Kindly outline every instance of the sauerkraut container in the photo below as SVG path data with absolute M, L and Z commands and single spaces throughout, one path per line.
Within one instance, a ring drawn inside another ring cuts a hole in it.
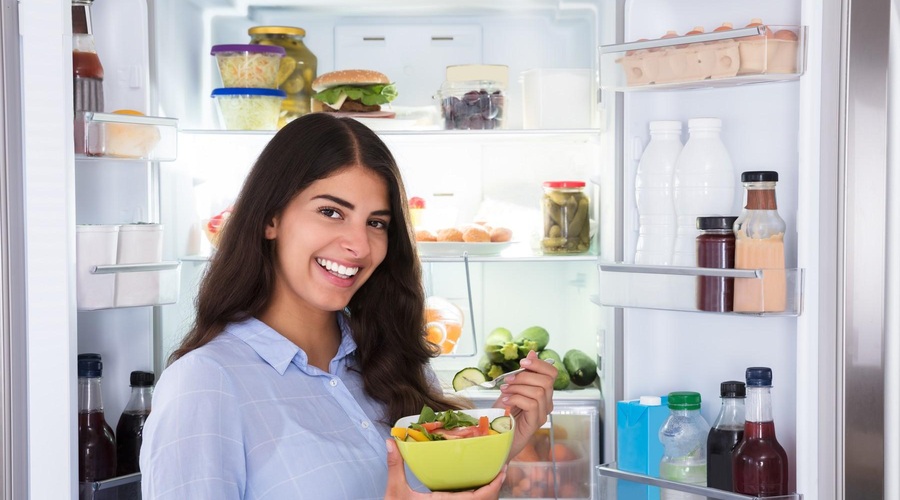
M 224 87 L 257 88 L 276 88 L 278 72 L 281 60 L 286 53 L 284 47 L 269 45 L 245 44 L 229 44 L 227 45 L 216 45 L 212 47 L 211 53 L 216 59 L 219 72 Z
M 284 90 L 255 88 L 220 88 L 214 90 L 211 95 L 216 101 L 221 122 L 227 130 L 276 130 L 282 101 L 286 96 Z

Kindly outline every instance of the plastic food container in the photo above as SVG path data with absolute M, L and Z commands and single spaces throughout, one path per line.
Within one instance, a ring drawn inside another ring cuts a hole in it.
M 445 129 L 471 130 L 490 129 L 500 129 L 504 128 L 505 85 L 498 81 L 484 80 L 472 81 L 445 82 L 435 96 L 439 100 L 441 113 Z
M 279 46 L 246 44 L 233 44 L 229 45 L 216 45 L 212 47 L 211 54 L 216 58 L 219 71 L 224 87 L 257 88 L 276 88 L 280 62 L 285 53 L 285 49 Z
M 586 498 L 590 496 L 590 480 L 591 468 L 589 461 L 579 443 L 567 440 L 558 440 L 552 444 L 545 441 L 544 445 L 539 444 L 540 436 L 535 436 L 522 452 L 510 461 L 507 470 L 507 478 L 501 489 L 501 497 L 512 498 Z
M 219 114 L 221 120 L 227 130 L 276 130 L 282 102 L 286 95 L 284 91 L 276 89 L 246 88 L 220 88 L 213 91 L 211 95 L 216 101 Z

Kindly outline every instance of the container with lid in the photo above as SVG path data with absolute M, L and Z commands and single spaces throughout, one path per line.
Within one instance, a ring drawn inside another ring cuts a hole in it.
M 588 251 L 591 242 L 589 217 L 590 211 L 590 204 L 588 196 L 584 192 L 585 183 L 581 181 L 548 181 L 543 183 L 543 196 L 541 201 L 543 216 L 543 235 L 541 241 L 541 250 L 546 253 L 583 253 Z
M 214 90 L 211 95 L 216 100 L 219 117 L 227 130 L 276 130 L 281 110 L 281 105 L 286 95 L 284 91 L 276 89 L 248 88 L 220 88 Z
M 102 362 L 99 353 L 79 354 L 77 359 L 78 381 L 78 474 L 80 482 L 90 482 L 108 479 L 116 476 L 116 443 L 112 429 L 105 419 L 102 398 L 101 382 L 102 372 Z
M 676 217 L 674 205 L 674 169 L 679 155 L 684 147 L 681 141 L 682 122 L 667 120 L 649 122 L 650 141 L 641 155 L 635 178 L 635 200 L 639 218 L 639 232 L 634 259 L 635 265 L 672 265 L 672 256 L 676 230 Z
M 659 439 L 665 449 L 659 468 L 660 478 L 700 486 L 706 486 L 707 467 L 706 442 L 710 427 L 700 412 L 701 406 L 701 395 L 696 392 L 671 392 L 668 396 L 669 417 L 659 431 Z M 706 497 L 665 489 L 660 492 L 662 500 L 702 500 Z
M 91 270 L 97 265 L 116 265 L 119 225 L 76 225 L 76 276 L 77 306 L 79 310 L 92 310 L 113 307 L 115 295 L 115 274 L 94 274 Z
M 145 422 L 151 411 L 152 392 L 155 376 L 153 372 L 139 371 L 132 371 L 130 375 L 131 396 L 116 426 L 117 462 L 118 476 L 140 472 L 139 460 L 142 441 L 142 433 Z
M 734 312 L 780 312 L 786 309 L 787 292 L 785 266 L 784 243 L 785 223 L 778 213 L 775 194 L 778 173 L 774 171 L 749 171 L 741 173 L 741 181 L 745 188 L 745 207 L 733 227 L 736 238 L 735 255 L 735 269 L 763 269 L 763 276 L 759 278 L 739 278 L 735 280 Z
M 310 112 L 311 98 L 313 94 L 311 86 L 312 82 L 317 76 L 317 58 L 304 43 L 306 32 L 303 28 L 287 26 L 256 26 L 247 30 L 251 38 L 250 44 L 266 46 L 276 46 L 284 48 L 285 56 L 281 59 L 276 82 L 276 87 L 285 92 L 286 97 L 281 103 L 281 112 L 277 124 L 278 129 L 298 117 Z
M 728 269 L 734 268 L 735 250 L 735 238 L 732 228 L 737 217 L 731 216 L 710 216 L 696 218 L 697 229 L 701 232 L 696 239 L 697 267 L 705 268 Z M 697 308 L 704 311 L 721 312 L 731 311 L 733 306 L 734 278 L 707 276 L 698 276 Z
M 277 46 L 254 45 L 250 44 L 229 44 L 212 46 L 211 55 L 215 56 L 222 81 L 224 87 L 261 88 L 275 88 L 281 59 L 285 54 L 285 49 Z
M 736 381 L 727 381 L 720 384 L 721 405 L 719 413 L 708 436 L 707 443 L 707 486 L 727 491 L 733 491 L 733 479 L 732 454 L 734 449 L 743 438 L 745 417 L 745 398 L 746 390 L 744 382 Z

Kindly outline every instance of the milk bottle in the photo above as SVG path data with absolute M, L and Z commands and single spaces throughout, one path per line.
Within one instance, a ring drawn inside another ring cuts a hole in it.
M 680 138 L 682 126 L 680 121 L 652 121 L 649 125 L 651 140 L 642 155 L 638 166 L 635 181 L 635 198 L 639 214 L 639 234 L 637 242 L 634 263 L 640 265 L 670 265 L 676 230 L 676 217 L 674 205 L 674 188 L 673 184 L 675 165 L 683 146 Z
M 720 138 L 721 120 L 717 118 L 698 118 L 689 120 L 689 138 L 676 162 L 674 176 L 674 205 L 677 218 L 677 229 L 674 246 L 672 264 L 678 266 L 695 266 L 697 261 L 695 240 L 700 231 L 696 228 L 696 220 L 699 216 L 722 215 L 731 215 L 734 203 L 735 187 L 735 178 L 730 157 Z

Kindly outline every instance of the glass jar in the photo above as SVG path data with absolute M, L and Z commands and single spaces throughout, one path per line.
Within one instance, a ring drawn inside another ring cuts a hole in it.
M 729 269 L 734 268 L 735 258 L 735 236 L 732 228 L 737 218 L 732 216 L 697 217 L 696 222 L 697 229 L 701 232 L 696 239 L 697 267 L 704 268 Z M 698 276 L 697 308 L 704 311 L 721 312 L 727 312 L 732 310 L 734 287 L 734 279 L 726 277 L 704 276 Z
M 784 234 L 787 226 L 777 211 L 775 189 L 779 174 L 774 171 L 751 171 L 742 173 L 741 180 L 745 188 L 745 207 L 733 226 L 736 238 L 735 255 L 735 269 L 761 269 L 764 275 L 760 278 L 739 278 L 734 281 L 734 312 L 780 312 L 786 310 L 786 298 L 787 292 L 785 267 Z
M 541 250 L 546 253 L 582 253 L 588 250 L 591 242 L 589 217 L 590 211 L 589 199 L 584 192 L 585 183 L 581 181 L 549 181 L 543 183 L 542 211 L 543 215 L 543 235 L 541 241 Z
M 282 46 L 286 52 L 280 63 L 277 80 L 278 88 L 284 91 L 288 96 L 282 101 L 278 125 L 279 129 L 291 121 L 310 112 L 311 98 L 313 93 L 311 85 L 317 76 L 317 58 L 306 46 L 303 40 L 306 34 L 305 30 L 297 27 L 281 26 L 256 26 L 247 30 L 251 38 L 250 44 Z

